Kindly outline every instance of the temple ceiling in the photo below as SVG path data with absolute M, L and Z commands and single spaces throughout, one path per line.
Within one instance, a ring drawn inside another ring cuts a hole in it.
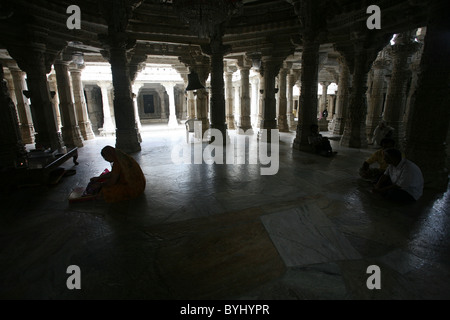
M 20 45 L 27 43 L 43 43 L 51 54 L 55 54 L 65 48 L 87 54 L 90 60 L 105 61 L 101 54 L 104 47 L 102 35 L 106 35 L 113 24 L 123 26 L 126 34 L 130 41 L 133 54 L 168 57 L 179 57 L 195 48 L 199 51 L 205 51 L 209 44 L 209 38 L 198 36 L 201 31 L 186 22 L 183 15 L 192 14 L 185 5 L 176 4 L 176 0 L 115 0 L 111 1 L 99 0 L 12 0 L 2 2 L 2 13 L 0 17 L 0 48 L 5 49 L 11 44 Z M 228 48 L 226 57 L 231 58 L 246 54 L 272 55 L 276 50 L 291 50 L 291 62 L 301 55 L 306 22 L 302 20 L 303 0 L 243 0 L 239 8 L 232 12 L 223 23 L 223 45 Z M 338 43 L 342 46 L 351 46 L 354 40 L 360 38 L 369 39 L 384 36 L 423 26 L 427 24 L 426 9 L 428 1 L 395 1 L 385 0 L 375 1 L 323 0 L 318 2 L 316 13 L 323 22 L 320 28 L 326 31 L 321 39 L 323 49 L 331 53 L 334 49 L 333 44 Z M 369 31 L 366 26 L 367 7 L 372 4 L 377 4 L 382 10 L 382 29 Z M 70 15 L 66 12 L 69 5 L 78 5 L 81 11 L 81 29 L 69 30 L 66 23 Z M 189 4 L 196 2 L 192 0 L 178 1 Z M 115 11 L 116 6 L 127 9 Z

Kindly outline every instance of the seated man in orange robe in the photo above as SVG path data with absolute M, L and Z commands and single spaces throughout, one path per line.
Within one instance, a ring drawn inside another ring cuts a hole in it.
M 110 146 L 107 146 L 102 149 L 101 154 L 105 160 L 112 163 L 112 168 L 111 172 L 102 175 L 91 179 L 92 184 L 100 180 L 101 188 L 99 197 L 104 199 L 107 202 L 117 202 L 125 200 L 129 200 L 137 197 L 143 193 L 146 185 L 145 177 L 138 163 L 130 156 L 118 149 L 116 149 Z

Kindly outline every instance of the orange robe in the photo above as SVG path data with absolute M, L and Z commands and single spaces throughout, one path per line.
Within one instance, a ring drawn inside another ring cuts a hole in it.
M 135 198 L 143 193 L 146 185 L 145 177 L 138 163 L 129 155 L 117 149 L 116 150 L 116 155 L 117 161 L 113 162 L 112 171 L 113 173 L 118 171 L 120 172 L 118 181 L 113 186 L 103 186 L 101 191 L 106 202 L 118 202 Z

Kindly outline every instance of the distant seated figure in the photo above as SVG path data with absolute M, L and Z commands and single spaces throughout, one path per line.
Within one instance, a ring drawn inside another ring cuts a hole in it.
M 384 158 L 384 150 L 396 147 L 395 146 L 395 141 L 392 139 L 386 138 L 381 141 L 380 145 L 382 148 L 371 155 L 363 164 L 359 171 L 360 176 L 364 179 L 370 180 L 376 183 L 378 180 L 384 173 L 388 166 Z M 374 164 L 378 164 L 378 168 L 371 168 L 369 167 Z
M 381 146 L 381 141 L 386 138 L 392 138 L 395 129 L 392 127 L 388 126 L 384 120 L 382 120 L 379 125 L 378 125 L 374 131 L 372 140 L 371 144 L 375 144 L 376 145 Z
M 380 194 L 390 200 L 405 203 L 409 203 L 417 201 L 423 194 L 424 181 L 422 173 L 419 167 L 413 162 L 402 157 L 402 153 L 396 149 L 393 148 L 384 150 L 385 160 L 388 165 L 389 165 L 384 174 L 375 186 L 372 192 Z
M 323 156 L 329 157 L 336 153 L 332 151 L 332 148 L 330 142 L 328 138 L 322 136 L 319 132 L 319 126 L 316 124 L 314 124 L 310 126 L 310 134 L 308 137 L 308 141 L 311 146 L 314 153 L 319 154 Z
M 112 170 L 109 172 L 103 172 L 100 176 L 92 178 L 90 184 L 99 184 L 99 197 L 104 199 L 107 202 L 118 202 L 135 198 L 143 193 L 146 185 L 145 177 L 138 163 L 132 157 L 118 149 L 108 146 L 107 146 L 102 149 L 101 154 L 105 160 L 112 163 Z

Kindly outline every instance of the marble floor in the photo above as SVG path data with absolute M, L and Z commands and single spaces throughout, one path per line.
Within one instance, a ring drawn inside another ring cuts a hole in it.
M 184 126 L 170 129 L 162 125 L 148 125 L 142 129 L 142 152 L 133 155 L 140 164 L 147 179 L 145 194 L 136 200 L 115 204 L 108 204 L 98 201 L 69 204 L 68 197 L 73 188 L 85 186 L 91 177 L 97 175 L 110 165 L 100 157 L 100 149 L 106 145 L 114 145 L 114 138 L 97 138 L 86 143 L 79 151 L 78 167 L 69 161 L 61 167 L 76 170 L 76 174 L 62 179 L 57 185 L 20 188 L 2 192 L 0 222 L 0 299 L 72 299 L 225 300 L 270 300 L 450 299 L 450 194 L 426 190 L 423 198 L 415 204 L 405 206 L 390 203 L 371 193 L 370 183 L 359 179 L 358 168 L 374 149 L 358 150 L 340 147 L 336 138 L 331 142 L 338 154 L 332 158 L 325 158 L 291 149 L 295 133 L 280 133 L 279 153 L 272 148 L 270 164 L 275 166 L 279 154 L 278 171 L 273 175 L 261 175 L 261 169 L 270 166 L 262 156 L 250 163 L 248 155 L 265 155 L 263 146 L 258 146 L 256 135 L 250 136 L 245 148 L 247 159 L 238 165 L 239 152 L 223 164 L 173 163 L 175 151 L 187 146 Z M 72 265 L 79 266 L 81 273 L 81 290 L 68 290 L 66 283 L 70 275 L 66 269 Z M 368 266 L 379 266 L 381 290 L 368 289 Z M 230 141 L 236 139 L 235 131 L 230 131 Z

